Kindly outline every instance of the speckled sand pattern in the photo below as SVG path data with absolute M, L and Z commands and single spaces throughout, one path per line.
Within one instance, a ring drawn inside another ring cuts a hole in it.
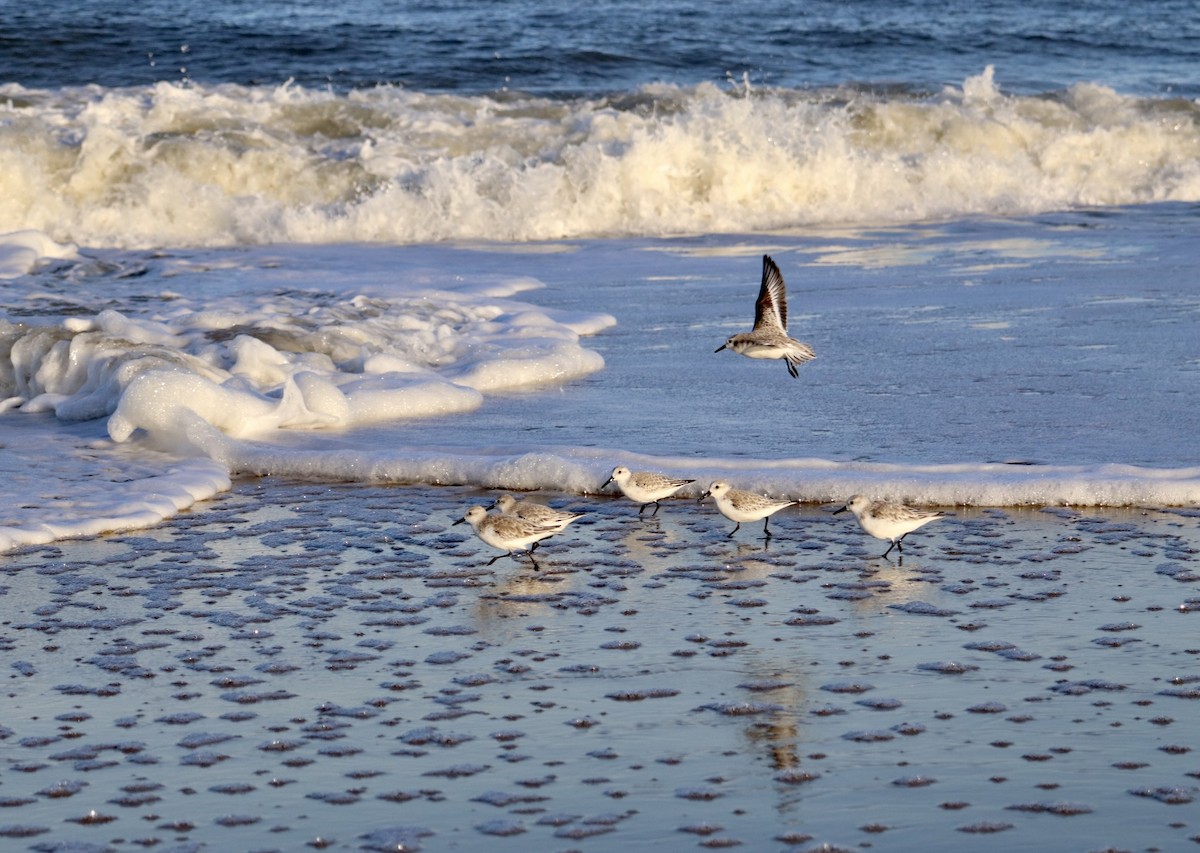
M 963 510 L 907 538 L 902 561 L 878 559 L 886 544 L 864 536 L 853 519 L 812 505 L 776 514 L 768 547 L 752 525 L 733 538 L 712 505 L 673 499 L 652 519 L 614 497 L 534 496 L 588 516 L 538 548 L 541 571 L 507 557 L 484 569 L 493 552 L 454 520 L 489 493 L 451 488 L 301 485 L 253 480 L 150 531 L 56 544 L 0 556 L 0 639 L 6 663 L 0 737 L 0 848 L 7 850 L 397 850 L 578 851 L 711 849 L 782 850 L 1182 850 L 1200 841 L 1200 535 L 1195 512 L 1147 510 Z

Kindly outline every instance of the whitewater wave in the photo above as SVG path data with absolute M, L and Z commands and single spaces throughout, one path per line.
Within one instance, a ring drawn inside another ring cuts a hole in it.
M 243 442 L 229 444 L 227 460 L 243 473 L 269 473 L 316 481 L 346 479 L 347 471 L 367 482 L 476 486 L 485 489 L 543 491 L 588 495 L 598 493 L 616 463 L 695 480 L 677 494 L 698 499 L 713 481 L 732 479 L 748 490 L 811 504 L 834 503 L 856 493 L 879 495 L 920 505 L 1003 507 L 1032 506 L 1193 506 L 1200 502 L 1200 468 L 1156 469 L 1124 464 L 1074 465 L 1033 465 L 1014 463 L 893 464 L 809 458 L 786 459 L 657 457 L 614 448 L 544 447 L 532 451 L 500 448 L 477 449 L 395 448 L 379 452 L 360 448 L 317 453 L 265 447 Z
M 208 298 L 166 294 L 151 304 L 76 315 L 53 323 L 0 320 L 0 415 L 7 414 L 0 450 L 0 479 L 9 484 L 11 501 L 0 501 L 0 550 L 113 531 L 145 528 L 231 487 L 231 475 L 248 473 L 240 456 L 253 447 L 287 446 L 288 434 L 347 433 L 369 425 L 468 412 L 482 405 L 487 395 L 560 385 L 603 369 L 604 359 L 579 341 L 614 324 L 610 315 L 548 311 L 513 298 L 541 285 L 531 279 L 445 276 L 441 282 L 392 282 L 352 295 L 293 290 Z M 66 248 L 24 232 L 0 237 L 0 260 L 9 257 L 18 270 L 68 253 Z M 359 477 L 352 464 L 336 478 Z M 280 464 L 291 455 L 280 448 Z
M 1040 97 L 1004 95 L 991 69 L 935 96 L 850 89 L 757 89 L 747 85 L 649 86 L 622 96 L 584 99 L 438 94 L 383 87 L 341 93 L 289 85 L 265 87 L 160 83 L 152 88 L 32 90 L 14 84 L 0 87 L 0 218 L 10 230 L 37 229 L 64 243 L 117 248 L 371 241 L 401 244 L 450 240 L 526 241 L 586 237 L 775 230 L 808 225 L 909 222 L 977 214 L 1023 214 L 1066 208 L 1200 200 L 1200 107 L 1194 101 L 1137 98 L 1089 82 Z
M 210 436 L 260 437 L 284 430 L 352 429 L 377 423 L 464 412 L 479 408 L 486 394 L 564 383 L 603 369 L 603 358 L 582 346 L 579 339 L 616 323 L 610 315 L 549 312 L 511 298 L 541 285 L 529 279 L 493 281 L 445 282 L 446 286 L 393 283 L 372 295 L 333 296 L 326 292 L 270 292 L 262 295 L 193 300 L 178 294 L 148 313 L 107 308 L 92 316 L 75 316 L 53 325 L 0 320 L 0 412 L 15 408 L 26 414 L 53 412 L 60 421 L 75 422 L 108 417 L 108 435 L 121 443 L 142 432 L 163 451 L 220 456 Z
M 928 506 L 1018 507 L 1022 506 L 1145 507 L 1156 512 L 1173 512 L 1167 507 L 1193 507 L 1200 502 L 1200 469 L 1156 469 L 1118 464 L 1068 466 L 1063 465 L 981 464 L 912 465 L 848 462 L 813 458 L 774 460 L 653 457 L 613 448 L 545 447 L 534 450 L 347 447 L 339 450 L 290 449 L 209 431 L 206 448 L 221 459 L 196 458 L 181 460 L 146 455 L 133 467 L 123 449 L 97 440 L 71 442 L 69 437 L 56 436 L 72 487 L 68 495 L 48 481 L 45 469 L 31 478 L 19 448 L 0 448 L 0 471 L 32 499 L 0 511 L 0 553 L 20 547 L 119 530 L 145 529 L 232 486 L 228 471 L 243 475 L 268 475 L 314 483 L 333 482 L 456 485 L 507 491 L 536 490 L 559 494 L 598 495 L 615 461 L 696 480 L 678 494 L 681 499 L 697 499 L 714 479 L 732 479 L 747 489 L 812 504 L 839 505 L 854 493 L 880 495 Z

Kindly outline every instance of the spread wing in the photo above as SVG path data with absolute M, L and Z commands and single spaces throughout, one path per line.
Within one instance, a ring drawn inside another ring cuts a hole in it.
M 784 280 L 777 266 L 770 256 L 763 255 L 763 265 L 762 280 L 756 306 L 754 328 L 755 332 L 761 328 L 772 328 L 785 333 L 787 329 L 787 317 L 786 294 Z

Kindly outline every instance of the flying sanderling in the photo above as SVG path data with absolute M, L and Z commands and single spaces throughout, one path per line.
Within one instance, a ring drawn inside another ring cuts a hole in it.
M 902 539 L 908 534 L 930 522 L 945 516 L 941 511 L 925 510 L 887 501 L 873 501 L 863 495 L 853 495 L 844 506 L 833 513 L 835 514 L 848 510 L 855 515 L 864 531 L 873 537 L 883 540 L 890 540 L 891 544 L 882 556 L 887 557 L 894 546 L 902 553 Z
M 502 515 L 520 518 L 535 524 L 555 527 L 556 531 L 560 531 L 576 520 L 582 517 L 582 513 L 574 513 L 557 509 L 529 500 L 518 500 L 510 494 L 500 494 L 493 505 Z M 536 541 L 532 547 L 536 548 Z
M 559 528 L 551 525 L 543 525 L 513 516 L 501 515 L 489 515 L 483 506 L 472 506 L 463 517 L 452 524 L 456 525 L 465 522 L 469 523 L 483 542 L 504 552 L 516 559 L 514 551 L 528 550 L 530 559 L 535 569 L 539 567 L 532 553 L 533 547 L 540 541 L 558 532 Z M 490 566 L 504 554 L 498 554 L 485 564 Z
M 740 527 L 740 523 L 764 519 L 764 532 L 767 539 L 772 538 L 768 528 L 769 516 L 782 509 L 800 502 L 788 499 L 773 499 L 751 492 L 732 488 L 727 482 L 715 481 L 699 500 L 712 496 L 720 512 L 726 517 L 736 523 L 734 530 L 729 533 L 727 537 L 732 537 Z
M 751 332 L 735 334 L 719 347 L 716 352 L 728 348 L 747 357 L 759 359 L 785 359 L 789 373 L 794 378 L 798 376 L 797 367 L 816 357 L 811 347 L 788 336 L 787 331 L 787 309 L 784 279 L 774 261 L 764 254 L 761 286 L 756 303 L 754 326 Z
M 695 480 L 673 478 L 653 472 L 631 472 L 626 466 L 618 466 L 600 488 L 604 489 L 610 482 L 616 482 L 621 492 L 628 498 L 640 504 L 639 515 L 652 503 L 656 506 L 652 516 L 658 512 L 660 500 L 671 496 Z

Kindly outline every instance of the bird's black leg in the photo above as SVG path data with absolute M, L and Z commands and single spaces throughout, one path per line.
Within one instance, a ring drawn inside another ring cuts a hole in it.
M 655 507 L 655 508 L 651 515 L 655 517 L 660 508 L 660 504 L 657 500 L 653 502 Z
M 529 557 L 532 565 L 535 571 L 540 571 L 540 566 L 534 557 L 531 549 L 529 553 Z
M 790 361 L 787 361 L 787 368 L 790 374 L 794 378 L 798 378 L 798 371 L 794 364 Z
M 505 554 L 498 554 L 490 560 L 484 565 L 489 566 L 494 564 L 500 557 L 505 556 Z
M 886 558 L 892 549 L 898 545 L 899 540 L 895 540 L 890 544 L 888 549 L 882 554 L 883 558 Z
M 735 533 L 740 529 L 740 522 L 735 522 L 735 528 L 727 536 L 727 538 L 732 538 Z
M 769 521 L 769 517 L 764 519 L 764 534 L 767 539 L 773 538 L 769 531 L 768 526 Z
M 533 542 L 529 550 L 530 554 L 536 549 L 539 543 L 540 542 L 536 541 L 534 542 Z

